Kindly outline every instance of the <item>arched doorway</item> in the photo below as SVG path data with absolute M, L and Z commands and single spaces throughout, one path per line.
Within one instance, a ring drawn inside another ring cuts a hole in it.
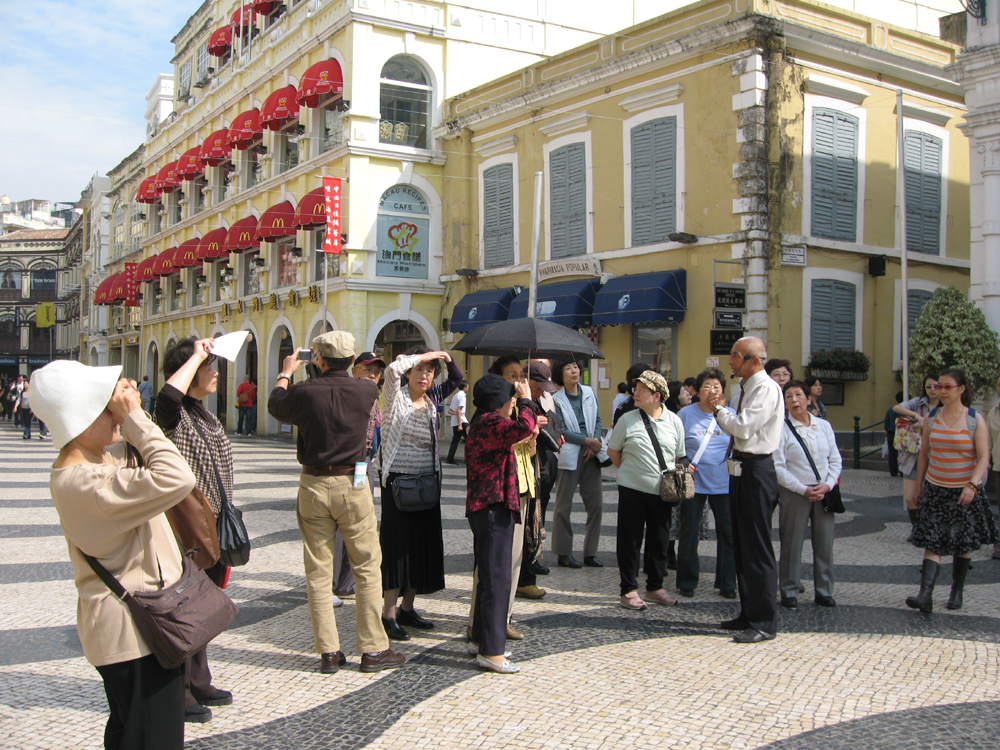
M 296 347 L 292 332 L 284 325 L 278 325 L 274 330 L 268 348 L 268 359 L 272 362 L 273 372 L 280 373 L 284 359 L 293 353 Z M 281 424 L 268 415 L 268 434 L 274 434 L 291 437 L 293 433 L 291 425 Z M 304 375 L 299 371 L 293 380 L 301 379 Z
M 410 321 L 402 320 L 394 320 L 385 325 L 379 332 L 376 337 L 374 350 L 382 359 L 388 363 L 392 362 L 398 355 L 403 353 L 412 347 L 421 344 L 425 346 L 430 345 L 418 327 Z
M 155 342 L 151 342 L 148 347 L 146 357 L 146 362 L 144 371 L 141 375 L 148 376 L 154 394 L 158 393 L 160 388 L 159 375 L 160 377 L 158 348 Z

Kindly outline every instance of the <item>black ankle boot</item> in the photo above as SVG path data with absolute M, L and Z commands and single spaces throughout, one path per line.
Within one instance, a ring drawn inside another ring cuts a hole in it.
M 917 520 L 918 510 L 907 510 L 908 514 L 911 524 L 911 528 L 908 536 L 905 541 L 908 542 L 912 542 L 914 533 L 915 525 Z
M 932 597 L 933 590 L 939 569 L 939 563 L 926 558 L 923 560 L 920 589 L 917 597 L 907 597 L 906 602 L 907 606 L 914 609 L 918 609 L 922 612 L 927 614 L 931 613 L 933 608 Z
M 971 566 L 971 558 L 961 557 L 953 557 L 953 581 L 949 598 L 946 607 L 949 610 L 958 610 L 962 608 L 963 602 L 963 594 L 964 586 L 967 574 Z

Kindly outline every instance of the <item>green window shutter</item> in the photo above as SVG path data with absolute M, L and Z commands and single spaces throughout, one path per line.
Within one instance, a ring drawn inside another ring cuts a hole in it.
M 676 176 L 677 148 L 676 117 L 669 117 L 647 122 L 633 128 L 631 132 L 632 228 L 632 246 L 638 246 L 667 241 L 676 227 Z
M 483 172 L 483 205 L 484 219 L 483 224 L 484 264 L 487 269 L 514 265 L 513 184 L 513 165 L 508 163 L 497 165 Z
M 812 200 L 811 223 L 813 236 L 854 242 L 856 238 L 856 230 L 858 179 L 858 152 L 859 120 L 852 116 L 833 110 L 817 108 L 813 112 L 811 196 Z
M 583 143 L 573 143 L 550 152 L 550 257 L 554 259 L 586 254 L 587 249 L 586 180 L 585 147 Z
M 908 250 L 933 254 L 940 254 L 940 230 L 943 141 L 931 135 L 917 131 L 907 131 L 904 136 L 904 164 L 906 215 L 906 241 Z
M 855 309 L 856 290 L 853 284 L 831 280 L 812 280 L 810 347 L 812 351 L 840 349 L 855 350 L 855 326 L 856 322 Z

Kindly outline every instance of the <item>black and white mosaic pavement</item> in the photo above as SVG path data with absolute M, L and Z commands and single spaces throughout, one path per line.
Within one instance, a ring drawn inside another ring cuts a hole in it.
M 849 512 L 838 519 L 835 562 L 837 609 L 814 607 L 807 563 L 799 610 L 781 612 L 778 640 L 757 646 L 736 646 L 716 625 L 736 611 L 709 588 L 714 567 L 714 540 L 701 543 L 702 583 L 695 597 L 675 607 L 628 613 L 618 607 L 614 544 L 617 492 L 613 481 L 606 482 L 601 551 L 604 569 L 558 569 L 538 581 L 549 593 L 539 601 L 518 601 L 514 614 L 526 640 L 510 644 L 522 674 L 508 677 L 480 673 L 465 651 L 464 633 L 470 588 L 471 536 L 464 518 L 464 471 L 447 466 L 443 515 L 448 589 L 416 603 L 439 626 L 397 646 L 411 660 L 405 668 L 375 675 L 360 674 L 354 647 L 352 600 L 337 613 L 349 666 L 334 676 L 317 674 L 293 504 L 298 470 L 290 441 L 235 438 L 236 496 L 256 545 L 250 565 L 234 571 L 229 593 L 242 607 L 235 625 L 209 649 L 216 684 L 235 691 L 234 706 L 216 709 L 212 723 L 188 728 L 190 748 L 591 747 L 826 749 L 999 748 L 1000 565 L 984 549 L 975 556 L 962 612 L 943 611 L 951 567 L 945 564 L 937 594 L 940 610 L 929 616 L 906 609 L 901 600 L 916 590 L 920 553 L 903 542 L 906 531 L 900 481 L 874 472 L 846 472 L 843 483 Z M 22 441 L 12 428 L 0 427 L 0 748 L 100 748 L 106 705 L 97 672 L 84 661 L 75 632 L 75 593 L 64 540 L 48 497 L 47 470 L 55 454 L 48 441 Z M 582 511 L 573 515 L 582 534 Z

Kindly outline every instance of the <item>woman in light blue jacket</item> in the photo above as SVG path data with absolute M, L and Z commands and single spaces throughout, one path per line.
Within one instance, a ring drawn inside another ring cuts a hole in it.
M 578 362 L 553 362 L 552 377 L 555 384 L 563 387 L 553 396 L 562 423 L 565 442 L 559 453 L 559 475 L 556 486 L 552 547 L 561 567 L 580 568 L 581 564 L 573 557 L 573 535 L 570 519 L 573 496 L 578 485 L 587 515 L 584 543 L 584 565 L 591 567 L 604 567 L 597 556 L 602 519 L 603 501 L 600 465 L 596 457 L 602 448 L 602 429 L 596 396 L 590 387 L 580 383 L 581 371 Z

